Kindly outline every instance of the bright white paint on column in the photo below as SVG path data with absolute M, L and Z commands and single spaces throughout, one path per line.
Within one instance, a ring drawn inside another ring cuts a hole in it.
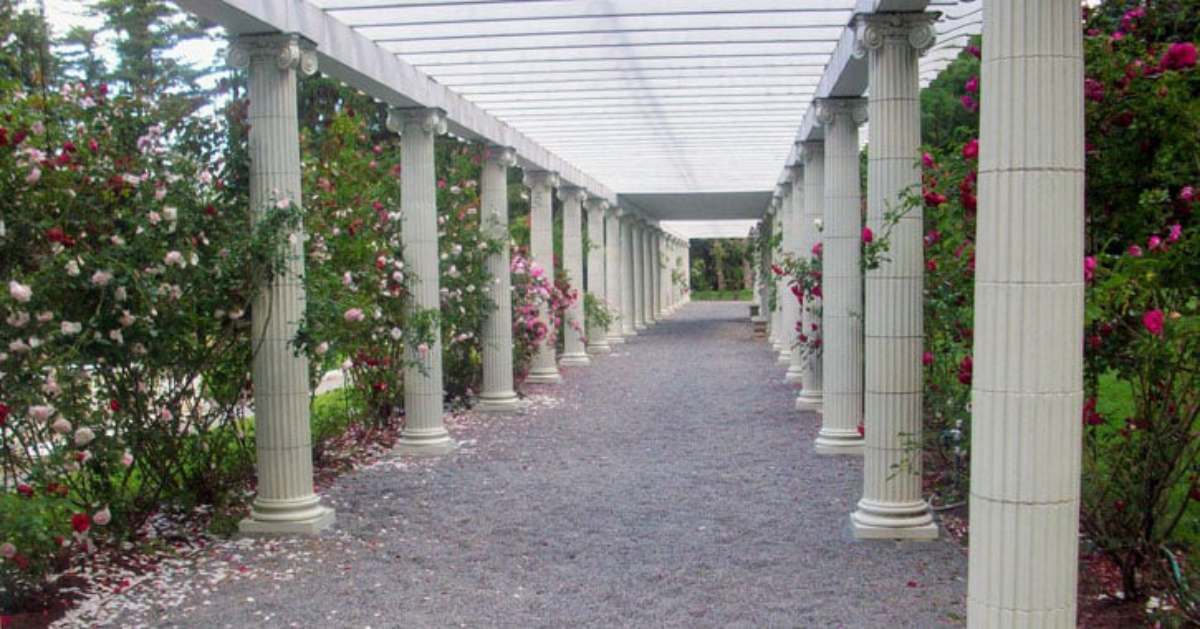
M 785 374 L 785 383 L 800 384 L 803 371 L 805 353 L 799 344 L 797 330 L 802 321 L 801 304 L 791 289 L 791 278 L 785 282 L 786 288 L 783 298 L 786 308 L 785 330 L 788 336 L 790 347 L 788 368 Z M 804 255 L 801 247 L 803 226 L 802 219 L 804 200 L 804 171 L 802 165 L 797 165 L 792 168 L 790 203 L 788 209 L 788 221 L 785 227 L 785 254 L 797 260 Z
M 564 351 L 560 359 L 561 365 L 574 366 L 586 366 L 592 364 L 586 350 L 584 311 L 584 291 L 582 233 L 582 204 L 587 198 L 586 190 L 576 187 L 564 187 L 559 189 L 559 198 L 563 204 L 563 265 L 569 283 L 577 292 L 577 300 L 566 309 L 563 323 Z
M 891 230 L 887 260 L 867 273 L 865 305 L 865 393 L 864 402 L 865 448 L 863 495 L 850 519 L 858 538 L 933 539 L 939 534 L 922 492 L 921 434 L 922 430 L 923 266 L 922 207 L 902 208 L 905 193 L 921 189 L 920 150 L 919 54 L 934 44 L 933 14 L 914 13 L 860 16 L 860 54 L 870 54 L 869 117 L 872 123 L 868 176 L 868 225 L 878 237 L 884 233 L 886 213 L 904 211 Z
M 1081 438 L 1084 214 L 1084 67 L 1078 2 L 1074 0 L 987 0 L 984 5 L 983 99 L 981 121 L 972 422 L 968 626 L 982 628 L 1022 626 L 1056 628 L 1076 627 Z
M 636 217 L 626 212 L 621 218 L 621 240 L 620 245 L 622 253 L 621 269 L 622 273 L 621 291 L 622 295 L 621 305 L 622 309 L 622 332 L 625 337 L 636 336 L 636 308 L 635 301 L 636 285 L 635 281 L 634 228 Z
M 794 331 L 788 328 L 787 323 L 789 316 L 789 288 L 786 276 L 774 275 L 776 288 L 775 323 L 777 329 L 774 347 L 777 353 L 777 364 L 790 365 Z M 777 262 L 781 262 L 787 254 L 787 234 L 792 221 L 792 186 L 788 184 L 779 187 L 779 208 L 776 214 L 776 223 L 780 236 Z
M 605 215 L 609 205 L 607 201 L 598 197 L 590 197 L 585 204 L 587 219 L 587 233 L 589 244 L 586 255 L 588 263 L 586 292 L 591 295 L 599 306 L 606 307 L 606 299 L 608 292 L 606 262 L 607 252 L 606 243 Z M 592 323 L 587 330 L 587 352 L 594 354 L 604 354 L 612 352 L 608 341 L 609 331 L 606 327 Z
M 622 236 L 623 227 L 621 218 L 624 212 L 616 206 L 608 208 L 605 224 L 605 276 L 606 302 L 610 313 L 614 317 L 608 331 L 608 343 L 613 346 L 624 343 L 623 329 L 625 318 L 623 306 L 624 277 L 623 273 Z
M 263 287 L 252 308 L 252 341 L 255 348 L 252 364 L 256 426 L 257 492 L 250 515 L 238 525 L 242 532 L 260 534 L 314 534 L 334 524 L 334 511 L 322 505 L 313 490 L 309 404 L 308 361 L 291 347 L 305 308 L 303 227 L 286 246 L 286 270 Z M 249 69 L 248 95 L 249 99 L 250 200 L 253 216 L 282 199 L 298 205 L 301 201 L 301 171 L 297 109 L 297 69 L 309 74 L 316 70 L 316 58 L 310 50 L 302 49 L 295 36 L 240 37 L 231 50 L 229 61 L 232 66 Z
M 863 410 L 862 335 L 861 210 L 858 126 L 866 120 L 866 103 L 861 99 L 827 99 L 818 101 L 819 115 L 825 127 L 825 233 L 823 241 L 823 309 L 824 331 L 823 372 L 825 379 L 823 424 L 815 444 L 817 452 L 823 454 L 862 454 L 863 440 L 859 431 Z
M 814 249 L 823 239 L 822 229 L 817 226 L 823 226 L 824 188 L 825 173 L 824 142 L 810 141 L 802 145 L 802 156 L 805 172 L 805 186 L 801 236 L 801 254 L 811 260 L 815 258 Z M 806 352 L 802 378 L 801 390 L 796 400 L 796 409 L 818 411 L 822 409 L 823 370 L 822 349 Z M 820 298 L 808 297 L 802 311 L 802 323 L 805 335 L 811 338 L 820 338 L 824 335 L 822 315 L 823 303 Z
M 487 412 L 514 412 L 523 407 L 514 389 L 513 374 L 512 302 L 510 269 L 507 172 L 516 163 L 515 152 L 509 147 L 489 146 L 483 163 L 480 186 L 481 208 L 481 229 L 487 237 L 501 243 L 498 251 L 488 256 L 485 266 L 493 279 L 488 292 L 495 305 L 484 324 L 482 344 L 483 380 L 477 409 Z
M 388 128 L 401 133 L 401 158 L 404 165 L 401 176 L 401 199 L 403 255 L 413 298 L 411 308 L 415 311 L 440 311 L 438 231 L 434 150 L 435 136 L 446 131 L 444 111 L 433 109 L 413 110 L 394 110 L 389 114 Z M 456 447 L 443 424 L 443 400 L 442 344 L 440 326 L 435 322 L 431 330 L 433 341 L 423 353 L 414 348 L 406 348 L 404 374 L 405 424 L 397 447 L 402 454 L 433 455 L 446 453 Z
M 531 259 L 542 268 L 547 278 L 553 281 L 554 277 L 552 199 L 553 190 L 558 184 L 558 177 L 556 173 L 545 171 L 527 171 L 525 175 L 525 185 L 530 188 L 531 210 Z M 536 384 L 557 384 L 562 380 L 557 367 L 555 343 L 545 342 L 539 346 L 534 355 L 531 368 L 525 381 Z M 539 319 L 547 326 L 547 330 L 553 330 L 553 322 L 548 305 L 543 305 L 539 313 Z
M 633 318 L 635 330 L 642 331 L 646 329 L 645 310 L 645 254 L 644 243 L 645 229 L 643 220 L 639 219 L 633 223 L 632 239 L 633 273 L 633 285 L 634 289 L 633 302 Z

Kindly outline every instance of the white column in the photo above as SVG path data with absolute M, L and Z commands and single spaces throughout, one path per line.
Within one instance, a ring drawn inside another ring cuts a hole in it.
M 634 279 L 633 277 L 634 294 L 633 298 L 634 316 L 634 326 L 636 331 L 642 331 L 646 329 L 645 308 L 645 251 L 644 247 L 645 229 L 644 222 L 639 218 L 633 224 L 633 233 L 632 246 Z
M 303 226 L 286 245 L 286 270 L 265 285 L 255 299 L 252 314 L 252 342 L 255 350 L 252 361 L 256 437 L 257 493 L 249 516 L 238 525 L 241 532 L 259 534 L 314 534 L 334 524 L 334 511 L 322 505 L 313 488 L 309 410 L 308 362 L 303 354 L 296 353 L 291 345 L 305 309 Z M 233 67 L 248 68 L 250 177 L 251 214 L 256 221 L 263 210 L 283 199 L 297 206 L 301 201 L 301 169 L 297 107 L 297 69 L 309 74 L 316 71 L 316 54 L 293 35 L 239 37 L 230 50 L 229 61 Z
M 804 184 L 805 188 L 802 214 L 801 245 L 801 254 L 812 260 L 814 247 L 822 242 L 823 234 L 818 225 L 823 224 L 825 166 L 824 161 L 824 143 L 820 141 L 804 142 L 802 153 L 805 172 Z M 822 350 L 807 352 L 800 391 L 796 401 L 796 410 L 819 412 L 822 408 L 823 368 Z M 823 337 L 824 331 L 821 313 L 823 308 L 822 299 L 811 297 L 807 298 L 801 313 L 804 334 L 810 339 Z
M 603 198 L 591 197 L 585 204 L 587 220 L 589 247 L 586 254 L 588 263 L 586 292 L 593 296 L 596 303 L 602 307 L 606 307 L 607 286 L 605 231 L 605 214 L 609 204 Z M 612 352 L 608 340 L 608 328 L 597 325 L 590 325 L 587 330 L 587 352 L 594 354 L 604 354 Z
M 530 189 L 531 209 L 530 229 L 531 251 L 532 260 L 542 268 L 547 278 L 552 281 L 555 275 L 553 241 L 552 196 L 553 190 L 558 184 L 558 174 L 550 171 L 526 171 L 524 183 Z M 561 380 L 557 365 L 555 343 L 547 341 L 539 346 L 534 355 L 530 371 L 526 378 L 526 382 L 537 384 L 558 384 Z M 553 321 L 548 305 L 544 305 L 539 312 L 539 319 L 544 323 L 549 331 L 553 331 Z
M 865 304 L 865 385 L 864 408 L 865 438 L 863 495 L 851 517 L 854 533 L 858 538 L 933 539 L 939 534 L 922 492 L 922 466 L 920 453 L 912 451 L 911 444 L 920 444 L 922 431 L 923 273 L 923 211 L 919 204 L 906 212 L 892 228 L 887 262 L 867 273 Z M 860 16 L 857 55 L 869 54 L 869 116 L 873 127 L 868 170 L 868 225 L 876 235 L 884 232 L 885 213 L 903 208 L 904 194 L 921 186 L 920 145 L 919 54 L 933 45 L 936 37 L 933 14 L 912 13 Z
M 563 264 L 569 283 L 577 292 L 578 299 L 566 310 L 563 322 L 564 350 L 559 363 L 566 366 L 587 366 L 592 363 L 586 351 L 586 338 L 584 314 L 584 289 L 582 238 L 582 204 L 587 198 L 587 191 L 581 187 L 569 186 L 559 188 L 559 198 L 563 205 Z
M 786 276 L 777 276 L 773 274 L 776 284 L 776 294 L 775 321 L 777 329 L 775 339 L 776 343 L 774 348 L 777 353 L 777 365 L 790 365 L 790 360 L 793 343 L 794 330 L 788 328 L 787 324 L 790 292 Z M 792 187 L 788 184 L 779 187 L 779 208 L 776 214 L 777 232 L 781 235 L 778 262 L 782 262 L 787 251 L 786 246 L 787 232 L 791 221 Z
M 788 367 L 784 378 L 786 383 L 799 384 L 803 371 L 805 353 L 799 344 L 797 329 L 801 322 L 801 303 L 792 291 L 790 278 L 785 283 L 785 291 L 783 297 L 785 305 L 785 318 L 784 325 L 790 351 L 788 355 Z M 798 163 L 791 168 L 791 202 L 788 207 L 788 220 L 785 225 L 784 242 L 785 254 L 794 259 L 799 259 L 804 255 L 801 248 L 802 234 L 802 211 L 804 200 L 804 179 L 805 175 L 802 164 Z
M 653 264 L 653 304 L 652 311 L 656 320 L 665 319 L 663 292 L 664 287 L 663 276 L 665 266 L 663 262 L 664 255 L 663 248 L 663 232 L 657 229 L 653 233 L 651 248 Z
M 507 171 L 516 164 L 515 151 L 509 147 L 489 146 L 485 154 L 480 183 L 481 209 L 481 229 L 485 236 L 501 243 L 499 250 L 487 257 L 486 268 L 493 279 L 488 292 L 495 305 L 483 327 L 482 350 L 483 373 L 482 388 L 476 408 L 481 411 L 501 413 L 521 410 L 524 406 L 514 390 L 513 373 L 512 305 L 510 268 Z
M 608 208 L 605 224 L 605 279 L 606 303 L 614 319 L 608 330 L 608 343 L 613 346 L 624 343 L 623 329 L 625 318 L 623 306 L 623 297 L 624 283 L 623 279 L 622 232 L 623 228 L 621 218 L 623 211 L 618 207 Z
M 626 211 L 621 217 L 621 237 L 620 241 L 621 255 L 621 290 L 622 334 L 626 337 L 636 336 L 635 294 L 636 290 L 635 280 L 634 227 L 635 217 Z
M 770 341 L 770 334 L 769 323 L 770 315 L 768 307 L 769 301 L 769 283 L 770 279 L 769 260 L 769 252 L 764 249 L 757 251 L 755 285 L 759 307 L 759 313 L 758 318 L 763 322 L 767 337 L 768 344 Z M 770 215 L 768 213 L 759 223 L 757 229 L 760 235 L 769 232 Z
M 766 253 L 765 269 L 767 300 L 767 311 L 768 341 L 773 352 L 778 353 L 781 345 L 779 338 L 780 327 L 779 320 L 778 298 L 773 305 L 771 302 L 771 293 L 778 288 L 779 280 L 772 270 L 777 261 L 778 252 L 776 247 L 771 247 Z M 769 241 L 773 242 L 776 236 L 780 234 L 779 221 L 779 215 L 781 204 L 781 194 L 777 188 L 772 199 L 766 215 L 766 225 L 769 232 Z
M 968 596 L 968 626 L 979 628 L 1018 626 L 1065 628 L 1076 626 L 1082 397 L 1084 202 L 1084 66 L 1078 1 L 1072 0 L 987 0 L 984 4 L 982 81 L 985 88 L 981 117 L 975 304 Z
M 648 327 L 657 322 L 654 315 L 654 269 L 655 261 L 653 253 L 653 241 L 655 228 L 647 223 L 644 228 L 642 234 L 643 272 L 643 319 Z
M 866 119 L 866 102 L 857 99 L 823 99 L 818 102 L 818 119 L 825 127 L 825 226 L 823 252 L 823 307 L 824 331 L 823 372 L 825 380 L 823 424 L 815 444 L 817 452 L 823 454 L 862 454 L 863 438 L 859 431 L 862 421 L 863 405 L 862 316 L 861 232 L 862 228 L 858 128 Z
M 684 240 L 681 244 L 682 255 L 683 259 L 683 269 L 685 280 L 685 288 L 682 302 L 685 304 L 691 301 L 690 276 L 691 271 L 690 248 L 690 240 Z
M 440 312 L 440 284 L 434 148 L 435 136 L 446 131 L 445 111 L 437 109 L 392 109 L 387 122 L 388 129 L 401 132 L 401 158 L 404 165 L 401 176 L 401 199 L 403 254 L 413 298 L 410 310 Z M 404 373 L 405 425 L 397 445 L 401 454 L 436 455 L 451 451 L 455 446 L 443 424 L 444 399 L 440 324 L 435 321 L 432 327 L 433 342 L 423 354 L 412 348 L 406 348 Z

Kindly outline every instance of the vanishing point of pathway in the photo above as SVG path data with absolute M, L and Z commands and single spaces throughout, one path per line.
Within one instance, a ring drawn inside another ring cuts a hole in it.
M 965 594 L 965 554 L 954 542 L 910 543 L 852 541 L 847 520 L 861 490 L 861 459 L 818 457 L 812 448 L 819 417 L 792 411 L 794 393 L 764 342 L 752 340 L 745 304 L 694 303 L 584 368 L 565 370 L 562 386 L 532 390 L 538 405 L 520 417 L 472 418 L 455 434 L 464 447 L 443 459 L 375 465 L 344 476 L 324 492 L 338 519 L 335 530 L 311 540 L 285 542 L 272 553 L 264 542 L 245 543 L 246 556 L 235 558 L 269 577 L 225 580 L 189 590 L 167 609 L 151 604 L 117 618 L 114 625 L 136 622 L 167 626 L 434 627 L 665 627 L 745 626 L 830 627 L 935 626 L 961 624 Z M 203 581 L 208 573 L 195 567 L 192 579 Z

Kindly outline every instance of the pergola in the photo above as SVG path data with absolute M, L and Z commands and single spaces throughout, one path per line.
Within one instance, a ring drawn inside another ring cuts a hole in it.
M 202 0 L 178 0 L 180 5 L 225 27 L 234 38 L 230 62 L 249 69 L 252 204 L 259 206 L 277 195 L 300 199 L 296 74 L 320 70 L 390 106 L 389 128 L 401 135 L 404 260 L 414 274 L 415 307 L 438 308 L 438 254 L 432 139 L 445 132 L 488 145 L 481 185 L 483 229 L 506 233 L 506 169 L 520 166 L 531 194 L 532 256 L 552 272 L 552 194 L 563 202 L 563 267 L 621 316 L 611 330 L 566 331 L 566 352 L 544 347 L 535 359 L 531 382 L 558 382 L 558 364 L 584 365 L 688 301 L 673 277 L 688 270 L 687 237 L 746 234 L 751 223 L 782 236 L 782 255 L 807 259 L 822 244 L 823 304 L 805 312 L 790 298 L 762 302 L 787 380 L 802 385 L 796 408 L 821 411 L 820 454 L 864 456 L 864 492 L 850 523 L 859 538 L 932 539 L 938 532 L 916 475 L 894 474 L 897 465 L 919 466 L 906 444 L 921 431 L 923 257 L 921 208 L 906 213 L 892 229 L 891 259 L 865 275 L 861 270 L 860 132 L 871 122 L 866 223 L 877 230 L 908 188 L 919 186 L 920 88 L 942 70 L 974 34 L 985 34 L 980 152 L 968 619 L 971 626 L 1074 626 L 1075 618 L 1082 369 L 1083 67 L 1078 0 Z M 305 363 L 290 352 L 294 316 L 254 324 L 263 346 L 254 359 L 260 491 L 245 531 L 310 533 L 330 525 L 334 514 L 312 492 Z M 413 454 L 443 454 L 454 446 L 442 423 L 441 351 L 434 346 L 405 372 L 406 421 L 401 448 Z M 482 409 L 508 413 L 521 407 L 513 388 L 509 299 L 502 298 L 486 328 Z M 285 314 L 303 307 L 303 285 L 279 279 L 267 291 Z M 822 353 L 792 351 L 796 327 L 821 330 Z M 508 253 L 489 261 L 500 297 L 509 292 Z M 294 245 L 293 276 L 303 271 L 302 247 Z M 585 216 L 588 239 L 603 246 L 582 251 Z M 583 323 L 581 306 L 567 316 Z

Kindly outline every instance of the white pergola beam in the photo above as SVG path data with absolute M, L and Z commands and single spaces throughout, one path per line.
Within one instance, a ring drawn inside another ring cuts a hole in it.
M 514 147 L 520 163 L 524 168 L 558 172 L 563 181 L 586 189 L 594 195 L 615 202 L 616 196 L 612 190 L 511 127 L 437 82 L 306 0 L 177 0 L 183 8 L 222 25 L 233 34 L 276 32 L 295 33 L 315 43 L 323 72 L 396 107 L 436 107 L 446 111 L 452 132 L 466 138 Z

